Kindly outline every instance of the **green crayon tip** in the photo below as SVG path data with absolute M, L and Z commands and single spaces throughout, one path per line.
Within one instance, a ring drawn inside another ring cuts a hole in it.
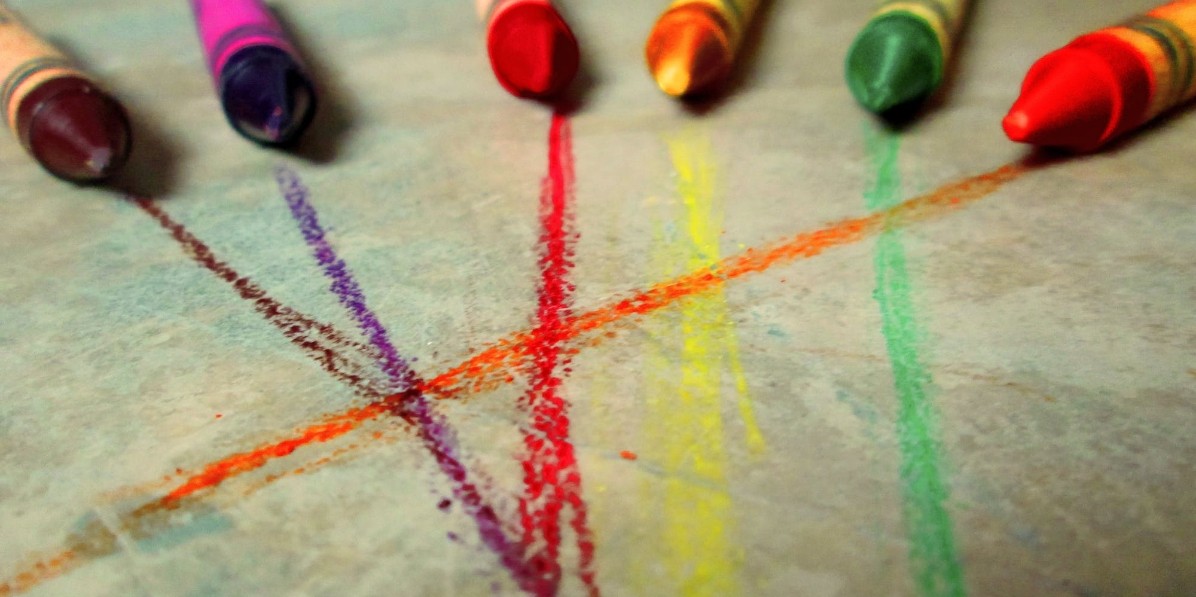
M 890 13 L 869 22 L 854 41 L 846 60 L 846 75 L 849 88 L 861 105 L 876 113 L 882 113 L 896 106 L 928 96 L 939 84 L 943 75 L 943 54 L 934 31 L 925 21 L 912 15 Z

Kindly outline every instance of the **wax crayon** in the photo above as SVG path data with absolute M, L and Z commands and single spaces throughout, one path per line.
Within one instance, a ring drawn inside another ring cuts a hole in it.
M 723 86 L 730 75 L 745 33 L 758 6 L 760 0 L 675 0 L 657 21 L 648 38 L 645 50 L 648 67 L 659 88 L 670 96 L 681 97 L 705 95 Z
M 21 144 L 46 170 L 59 177 L 78 182 L 96 181 L 111 175 L 127 161 L 131 146 L 131 136 L 128 118 L 122 106 L 90 77 L 79 70 L 60 52 L 31 32 L 10 9 L 0 3 L 0 76 L 4 77 L 0 89 L 0 104 L 4 109 L 9 128 L 15 133 Z
M 1167 110 L 1196 96 L 1196 0 L 1182 0 L 1163 5 L 1120 24 L 1080 36 L 1065 46 L 1046 55 L 1033 64 L 1024 80 L 1020 95 L 1003 121 L 1003 127 L 1010 140 L 1083 152 L 1095 150 L 1112 139 L 1138 127 Z
M 298 138 L 314 117 L 317 96 L 314 85 L 298 53 L 269 9 L 259 0 L 192 0 L 191 4 L 203 50 L 225 114 L 233 128 L 247 138 L 265 145 L 284 145 Z
M 577 41 L 567 23 L 549 0 L 477 0 L 477 7 L 480 18 L 487 23 L 487 49 L 493 71 L 500 84 L 514 96 L 545 99 L 557 95 L 566 89 L 577 73 L 580 54 Z
M 853 42 L 846 61 L 846 76 L 849 88 L 859 103 L 871 111 L 880 114 L 898 106 L 923 99 L 931 94 L 941 83 L 970 0 L 886 0 L 878 9 Z

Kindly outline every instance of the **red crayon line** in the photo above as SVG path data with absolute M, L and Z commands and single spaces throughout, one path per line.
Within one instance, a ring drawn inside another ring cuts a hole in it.
M 815 231 L 802 233 L 725 259 L 712 269 L 704 269 L 662 282 L 624 298 L 565 319 L 560 339 L 567 342 L 636 316 L 647 314 L 685 298 L 715 289 L 730 280 L 792 262 L 812 258 L 829 249 L 857 242 L 883 231 L 941 217 L 970 202 L 976 202 L 1033 169 L 1029 164 L 1009 164 L 991 171 L 949 183 L 929 193 L 861 218 L 847 219 Z M 262 444 L 249 451 L 230 455 L 207 465 L 171 492 L 180 498 L 216 487 L 228 478 L 253 470 L 304 445 L 327 441 L 393 411 L 391 401 L 403 399 L 399 394 L 361 407 L 326 415 L 286 439 Z M 473 356 L 419 386 L 419 390 L 443 399 L 465 396 L 514 381 L 506 369 L 520 366 L 529 359 L 531 331 L 521 331 L 501 338 Z M 29 566 L 10 581 L 0 582 L 0 597 L 28 589 L 78 566 L 80 554 L 69 549 Z
M 814 257 L 831 248 L 856 242 L 886 229 L 940 216 L 967 202 L 978 200 L 1028 171 L 1027 166 L 1012 164 L 946 185 L 930 193 L 864 217 L 844 220 L 823 229 L 803 233 L 760 249 L 752 249 L 724 259 L 715 268 L 706 268 L 660 283 L 622 299 L 565 319 L 560 333 L 562 341 L 568 341 L 630 317 L 650 313 L 687 297 L 709 291 L 728 281 L 748 274 L 762 272 L 778 264 Z M 252 470 L 305 444 L 328 441 L 392 410 L 391 400 L 402 400 L 401 394 L 365 406 L 325 416 L 320 422 L 299 430 L 293 437 L 262 445 L 250 451 L 231 455 L 210 464 L 172 492 L 180 497 L 217 485 L 226 478 Z M 518 367 L 530 358 L 531 331 L 521 331 L 501 339 L 460 364 L 420 385 L 419 391 L 442 398 L 477 392 L 479 388 L 497 385 L 514 379 L 504 370 Z
M 684 298 L 711 290 L 728 281 L 750 274 L 759 273 L 777 265 L 814 257 L 831 248 L 857 242 L 887 228 L 899 228 L 919 221 L 940 217 L 962 205 L 983 198 L 1033 168 L 1030 164 L 1015 163 L 947 184 L 927 194 L 912 198 L 891 208 L 862 217 L 843 220 L 822 229 L 803 233 L 725 258 L 712 268 L 704 268 L 629 294 L 623 298 L 567 319 L 563 333 L 566 339 L 571 340 L 601 329 L 632 316 L 648 314 Z M 458 365 L 427 381 L 423 391 L 445 398 L 487 390 L 509 381 L 509 369 L 529 359 L 530 331 L 520 331 L 498 340 Z
M 527 452 L 523 462 L 525 494 L 520 500 L 519 509 L 525 545 L 540 545 L 540 549 L 530 555 L 532 568 L 542 575 L 543 594 L 556 594 L 560 583 L 561 512 L 566 505 L 573 511 L 570 523 L 577 536 L 581 577 L 591 595 L 599 594 L 592 568 L 594 549 L 593 536 L 588 526 L 586 505 L 582 497 L 581 475 L 569 437 L 570 432 L 569 405 L 558 393 L 563 381 L 556 370 L 569 364 L 569 354 L 562 354 L 564 321 L 571 313 L 570 305 L 574 286 L 568 281 L 576 237 L 571 225 L 574 174 L 569 122 L 564 115 L 554 114 L 549 135 L 548 175 L 543 179 L 540 209 L 541 226 L 539 267 L 541 271 L 536 326 L 532 331 L 528 349 L 533 358 L 529 387 L 521 402 L 531 409 L 532 426 L 523 434 Z
M 299 347 L 333 377 L 349 385 L 361 396 L 376 399 L 390 394 L 393 390 L 390 385 L 376 378 L 374 364 L 381 354 L 373 347 L 351 340 L 333 326 L 319 321 L 280 303 L 249 278 L 240 275 L 228 264 L 216 258 L 209 247 L 149 199 L 134 198 L 133 203 L 156 220 L 182 247 L 185 253 L 197 263 L 231 285 L 241 298 L 252 302 L 255 310 L 281 331 L 286 338 Z

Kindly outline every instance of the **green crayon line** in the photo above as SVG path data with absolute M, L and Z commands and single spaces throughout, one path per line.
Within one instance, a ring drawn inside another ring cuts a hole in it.
M 944 479 L 942 449 L 938 435 L 937 412 L 929 395 L 933 383 L 930 373 L 921 360 L 918 347 L 923 336 L 915 316 L 905 253 L 899 230 L 893 229 L 882 233 L 878 238 L 874 260 L 876 275 L 875 296 L 882 314 L 882 326 L 899 402 L 897 432 L 901 454 L 901 473 L 904 517 L 910 546 L 910 563 L 920 594 L 928 596 L 961 596 L 966 594 L 962 569 L 955 543 L 952 520 L 946 506 L 949 491 Z M 868 127 L 867 150 L 876 174 L 873 186 L 864 193 L 866 206 L 872 212 L 887 209 L 901 202 L 901 183 L 897 160 L 900 139 L 898 135 Z

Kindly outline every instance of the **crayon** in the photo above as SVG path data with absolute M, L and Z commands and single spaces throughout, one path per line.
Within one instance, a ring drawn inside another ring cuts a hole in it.
M 477 8 L 480 18 L 487 23 L 487 50 L 495 77 L 506 90 L 515 96 L 533 98 L 551 98 L 566 89 L 577 73 L 580 53 L 577 42 L 570 28 L 549 0 L 477 0 Z
M 659 88 L 666 94 L 676 97 L 687 97 L 707 94 L 723 86 L 729 77 L 747 28 L 759 4 L 759 0 L 675 0 L 657 21 L 648 38 L 645 50 L 648 67 Z
M 930 95 L 941 83 L 970 0 L 888 0 L 883 2 L 853 42 L 846 61 L 846 76 L 849 88 L 859 103 L 870 111 L 881 114 L 895 107 L 921 100 Z
M 264 145 L 284 145 L 296 139 L 311 122 L 316 108 L 316 91 L 299 55 L 268 8 L 259 0 L 192 0 L 191 4 L 203 50 L 225 114 L 232 127 L 246 138 Z
M 1196 96 L 1196 0 L 1181 0 L 1158 7 L 1121 24 L 1082 35 L 1060 49 L 1047 54 L 1032 65 L 1023 83 L 1020 95 L 1002 122 L 1008 137 L 1014 141 L 1084 152 L 1095 150 L 1112 139 L 1144 124 L 1163 112 Z
M 22 146 L 49 172 L 61 178 L 77 182 L 96 181 L 110 176 L 127 161 L 131 146 L 131 134 L 128 118 L 122 106 L 90 77 L 79 70 L 60 52 L 31 32 L 10 9 L 0 3 L 0 76 L 4 77 L 0 89 L 0 104 L 4 108 L 8 126 L 16 135 Z

